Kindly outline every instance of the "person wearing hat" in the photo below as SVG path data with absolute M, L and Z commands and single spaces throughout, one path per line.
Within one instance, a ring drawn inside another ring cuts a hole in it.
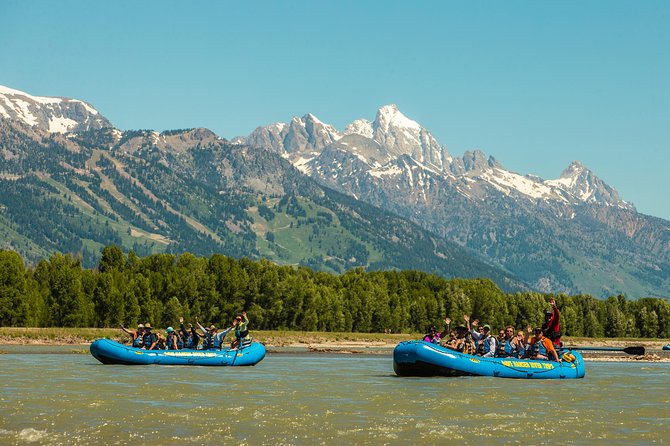
M 549 302 L 552 308 L 551 310 L 545 310 L 545 320 L 541 327 L 544 336 L 550 339 L 553 343 L 555 347 L 561 347 L 562 345 L 560 327 L 560 314 L 555 299 L 551 298 Z
M 120 329 L 132 337 L 132 347 L 138 348 L 142 348 L 143 345 L 142 340 L 143 342 L 144 324 L 138 324 L 136 331 L 131 331 L 127 329 L 122 325 L 120 325 Z
M 150 323 L 146 323 L 144 326 L 143 343 L 143 347 L 148 350 L 155 350 L 157 346 L 158 342 L 158 336 L 154 333 L 151 332 L 151 328 L 152 328 Z
M 474 354 L 475 350 L 473 341 L 467 328 L 465 325 L 460 325 L 456 327 L 456 337 L 453 342 L 446 345 L 447 348 L 463 353 L 468 354 Z
M 441 339 L 444 339 L 446 337 L 449 331 L 449 328 L 451 321 L 449 318 L 445 318 L 445 327 L 444 331 L 440 333 L 434 325 L 429 328 L 428 334 L 426 334 L 422 340 L 425 342 L 427 342 L 440 345 Z
M 183 344 L 177 332 L 171 327 L 166 328 L 166 346 L 167 350 L 179 350 L 183 348 Z
M 543 331 L 541 327 L 535 327 L 534 332 L 535 336 L 531 337 L 528 342 L 528 347 L 526 351 L 526 356 L 532 359 L 542 359 L 546 360 L 550 359 L 557 362 L 561 362 L 554 347 L 552 341 L 543 335 Z
M 235 330 L 235 338 L 231 344 L 231 349 L 235 349 L 248 344 L 251 343 L 251 337 L 249 334 L 248 326 L 249 320 L 248 320 L 246 311 L 237 314 L 233 321 L 233 327 Z
M 209 328 L 206 328 L 200 324 L 196 317 L 196 323 L 202 332 L 205 339 L 203 346 L 204 349 L 217 350 L 221 350 L 223 344 L 223 340 L 228 333 L 234 328 L 232 326 L 218 333 L 216 326 L 212 324 Z
M 480 329 L 475 332 L 475 328 L 470 328 L 470 322 L 469 318 L 466 314 L 464 318 L 468 326 L 471 335 L 475 342 L 475 354 L 484 357 L 493 357 L 496 350 L 496 339 L 491 334 L 491 328 L 487 323 L 482 326 L 478 326 L 479 322 L 476 318 L 472 323 L 473 327 Z

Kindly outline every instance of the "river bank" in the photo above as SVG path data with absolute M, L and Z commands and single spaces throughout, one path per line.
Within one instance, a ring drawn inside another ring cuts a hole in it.
M 311 353 L 355 354 L 369 354 L 388 355 L 399 342 L 420 338 L 421 334 L 345 333 L 285 331 L 261 331 L 252 332 L 255 341 L 263 343 L 270 353 L 300 352 Z M 0 327 L 0 345 L 59 345 L 82 346 L 90 344 L 93 340 L 106 337 L 121 342 L 127 342 L 129 338 L 118 329 L 100 328 L 34 328 Z M 565 346 L 620 348 L 631 346 L 643 346 L 646 350 L 645 356 L 633 356 L 620 352 L 582 352 L 586 361 L 633 361 L 670 362 L 670 352 L 663 352 L 662 348 L 668 341 L 656 339 L 622 338 L 587 338 L 563 337 Z

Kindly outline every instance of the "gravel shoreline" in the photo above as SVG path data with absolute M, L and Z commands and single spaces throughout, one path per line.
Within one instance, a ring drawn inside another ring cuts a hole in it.
M 387 355 L 391 355 L 394 347 L 402 340 L 411 339 L 411 335 L 403 336 L 400 340 L 396 334 L 391 339 L 375 340 L 348 340 L 314 339 L 314 342 L 308 342 L 303 334 L 294 336 L 288 335 L 281 336 L 275 335 L 263 336 L 259 335 L 254 340 L 263 343 L 271 354 L 301 353 L 310 354 Z M 569 339 L 566 345 L 578 345 L 582 347 L 594 347 L 621 348 L 629 346 L 644 346 L 646 350 L 645 356 L 636 356 L 628 355 L 622 352 L 598 352 L 584 351 L 582 354 L 585 360 L 591 362 L 670 362 L 670 352 L 661 350 L 665 343 L 657 340 L 643 341 L 627 341 L 604 339 Z M 79 336 L 33 337 L 0 335 L 0 352 L 2 345 L 51 346 L 77 346 L 86 347 L 90 345 L 90 341 Z M 121 342 L 127 341 L 127 337 L 119 336 L 112 339 Z

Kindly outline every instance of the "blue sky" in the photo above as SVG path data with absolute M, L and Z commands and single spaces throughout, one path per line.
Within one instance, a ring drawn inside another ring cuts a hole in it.
M 90 102 L 120 129 L 206 127 L 227 138 L 250 133 L 255 127 L 311 113 L 341 129 L 355 118 L 373 119 L 378 107 L 395 102 L 403 113 L 427 127 L 455 156 L 476 147 L 495 157 L 508 169 L 555 179 L 572 160 L 579 160 L 619 192 L 623 199 L 634 203 L 639 211 L 670 220 L 670 1 L 454 2 L 440 1 L 403 2 L 385 1 L 214 1 L 182 2 L 160 1 L 30 1 L 4 0 L 0 2 L 0 84 L 38 95 L 75 97 Z

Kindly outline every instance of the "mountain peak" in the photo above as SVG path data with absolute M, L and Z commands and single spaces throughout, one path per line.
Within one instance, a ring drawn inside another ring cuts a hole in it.
M 421 127 L 417 122 L 406 117 L 398 108 L 396 104 L 389 104 L 384 106 L 383 106 L 378 110 L 374 124 L 375 128 L 381 128 L 384 132 L 388 132 L 390 127 L 411 129 L 420 131 Z

